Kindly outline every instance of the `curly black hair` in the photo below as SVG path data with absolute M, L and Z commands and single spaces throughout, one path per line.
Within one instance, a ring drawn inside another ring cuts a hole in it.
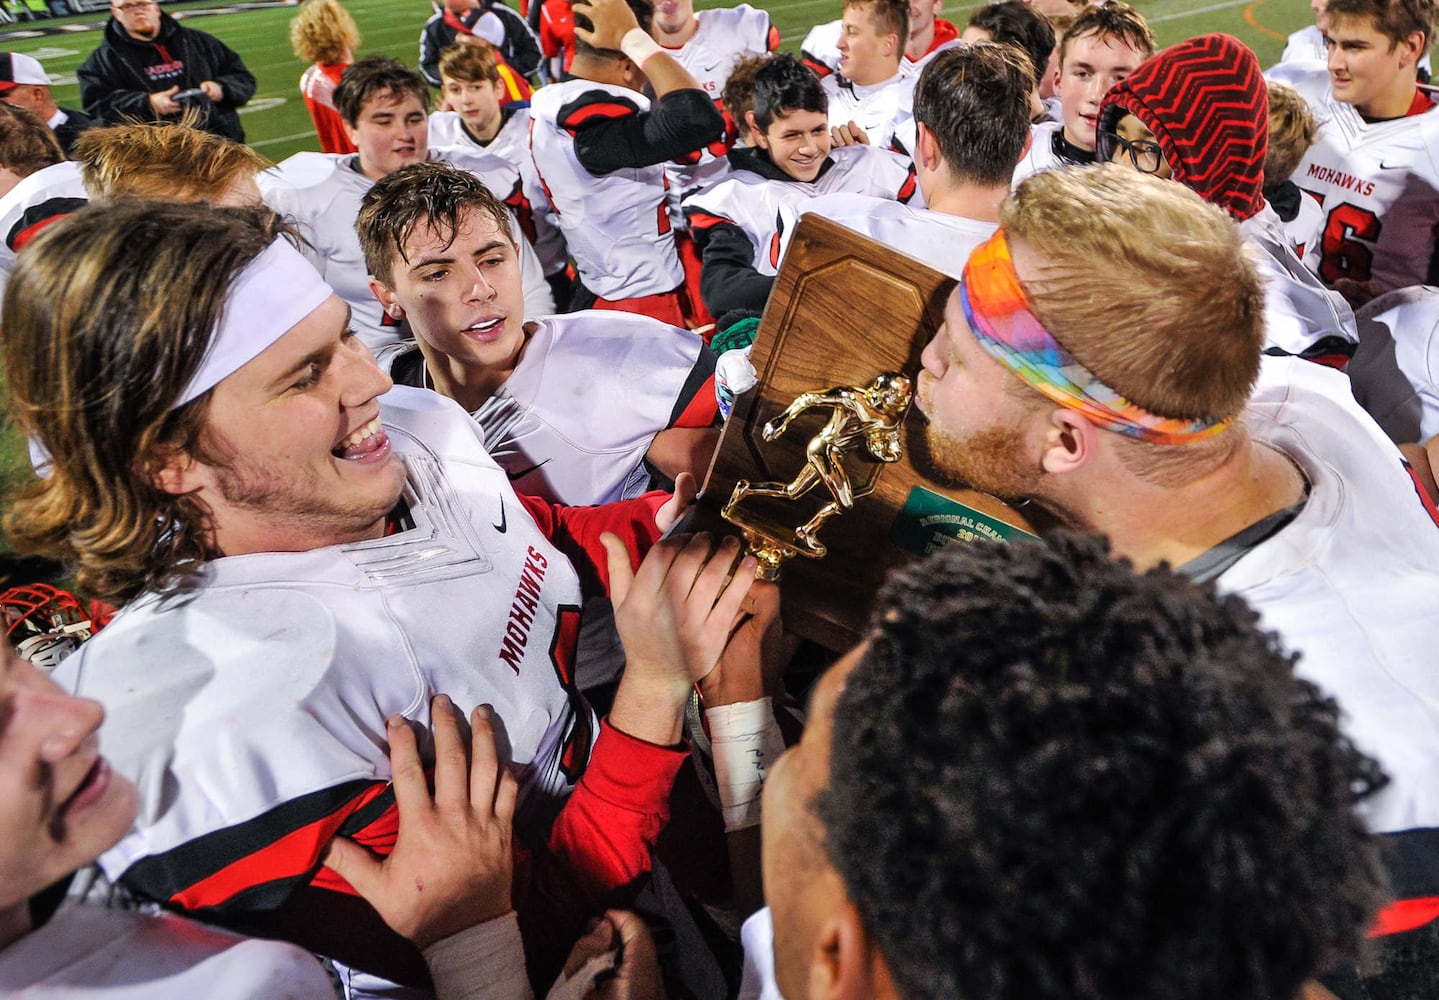
M 835 708 L 830 784 L 816 799 L 830 859 L 905 996 L 1002 1000 L 1189 1000 L 1291 1000 L 1306 979 L 1361 952 L 1363 933 L 1386 893 L 1376 843 L 1355 813 L 1356 803 L 1385 785 L 1384 774 L 1339 732 L 1337 704 L 1292 673 L 1293 662 L 1241 599 L 1214 595 L 1164 567 L 1138 576 L 1100 541 L 1062 534 L 1044 543 L 954 545 L 891 579 L 881 593 L 868 645 Z

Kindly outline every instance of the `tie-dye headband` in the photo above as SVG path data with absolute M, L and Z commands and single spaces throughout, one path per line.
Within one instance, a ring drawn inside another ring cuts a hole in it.
M 1213 436 L 1229 426 L 1230 419 L 1194 421 L 1156 416 L 1124 398 L 1076 360 L 1048 331 L 1033 312 L 1014 267 L 1003 229 L 974 251 L 965 266 L 959 288 L 966 317 L 978 341 L 989 354 L 1026 383 L 1057 404 L 1078 411 L 1100 427 L 1156 444 L 1183 444 Z

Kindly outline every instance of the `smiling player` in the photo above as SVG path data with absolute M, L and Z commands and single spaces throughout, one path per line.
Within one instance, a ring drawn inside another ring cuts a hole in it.
M 820 80 L 796 57 L 780 53 L 759 69 L 754 76 L 754 106 L 745 116 L 757 145 L 730 152 L 731 172 L 719 182 L 686 199 L 684 208 L 702 256 L 701 291 L 707 308 L 717 317 L 733 309 L 763 310 L 779 264 L 780 234 L 777 223 L 781 207 L 797 205 L 824 193 L 843 192 L 908 202 L 917 190 L 914 171 L 899 154 L 865 145 L 832 147 L 826 94 Z
M 648 488 L 652 471 L 668 481 L 687 471 L 698 478 L 705 472 L 718 437 L 713 382 L 714 358 L 696 335 L 645 317 L 590 310 L 526 322 L 518 261 L 502 205 L 470 174 L 437 164 L 417 164 L 391 174 L 368 192 L 356 224 L 376 295 L 393 317 L 406 319 L 418 340 L 383 351 L 380 360 L 399 384 L 431 388 L 459 402 L 484 427 L 486 447 L 521 492 L 569 504 L 597 504 L 634 496 Z
M 602 592 L 611 551 L 641 552 L 675 512 L 659 494 L 608 507 L 566 508 L 515 494 L 471 418 L 447 399 L 392 384 L 348 326 L 348 309 L 297 251 L 271 211 L 150 203 L 86 209 L 49 228 L 21 258 L 8 293 L 5 318 L 8 383 L 22 426 L 53 455 L 51 474 L 9 512 L 10 536 L 26 548 L 67 553 L 86 592 L 124 606 L 108 626 L 63 663 L 56 680 L 107 707 L 106 748 L 119 772 L 139 781 L 144 802 L 136 828 L 99 861 L 106 875 L 139 895 L 220 923 L 288 939 L 390 980 L 424 984 L 424 963 L 320 859 L 338 834 L 386 854 L 396 833 L 384 719 L 396 713 L 425 724 L 432 694 L 444 690 L 462 710 L 489 704 L 522 777 L 516 832 L 585 880 L 586 892 L 565 894 L 565 912 L 536 914 L 538 928 L 572 939 L 599 894 L 642 875 L 681 752 L 675 748 L 692 679 L 668 661 L 629 664 L 609 716 L 600 726 L 572 684 L 581 597 Z M 603 554 L 599 534 L 618 534 Z

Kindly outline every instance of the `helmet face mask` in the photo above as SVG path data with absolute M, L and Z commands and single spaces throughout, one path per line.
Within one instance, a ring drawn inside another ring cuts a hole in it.
M 90 615 L 76 597 L 67 591 L 42 583 L 15 586 L 0 594 L 0 614 L 4 620 L 7 637 L 18 655 L 48 672 L 96 631 Z

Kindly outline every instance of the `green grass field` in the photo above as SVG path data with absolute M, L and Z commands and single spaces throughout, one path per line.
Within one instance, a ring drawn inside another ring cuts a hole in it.
M 320 148 L 296 84 L 305 66 L 290 50 L 287 28 L 296 8 L 279 3 L 221 8 L 212 3 L 192 3 L 165 8 L 181 16 L 186 24 L 217 36 L 239 52 L 259 81 L 256 98 L 241 112 L 250 144 L 276 162 L 295 152 Z M 1219 30 L 1238 36 L 1255 50 L 1264 66 L 1278 59 L 1284 36 L 1310 22 L 1309 6 L 1299 0 L 1139 0 L 1138 5 L 1152 25 L 1162 46 L 1197 34 Z M 36 56 L 56 81 L 55 95 L 60 104 L 79 105 L 75 69 L 98 44 L 106 15 L 97 14 L 14 26 L 0 33 L 8 48 Z M 431 10 L 426 0 L 348 0 L 347 5 L 364 34 L 361 54 L 388 54 L 408 63 L 417 62 L 419 33 Z M 796 49 L 811 25 L 838 17 L 840 0 L 788 0 L 782 3 L 759 3 L 769 9 L 788 49 Z M 23 443 L 6 422 L 0 424 L 0 509 L 14 490 L 31 478 Z M 944 15 L 960 25 L 979 1 L 945 7 Z M 714 0 L 699 0 L 699 6 L 719 6 Z
M 299 150 L 318 149 L 307 111 L 298 93 L 297 82 L 305 66 L 290 50 L 287 27 L 296 9 L 280 4 L 208 11 L 205 4 L 186 4 L 166 9 L 183 15 L 184 23 L 217 36 L 241 54 L 260 82 L 256 97 L 242 113 L 250 143 L 275 161 Z M 1255 50 L 1264 66 L 1278 58 L 1284 35 L 1310 22 L 1308 5 L 1298 0 L 1139 0 L 1138 6 L 1151 23 L 1162 46 L 1203 32 L 1222 31 L 1236 35 Z M 19 26 L 0 33 L 9 48 L 35 56 L 58 81 L 54 94 L 61 103 L 79 106 L 75 70 L 99 42 L 98 28 L 105 22 L 104 14 Z M 431 11 L 426 0 L 348 0 L 347 4 L 364 34 L 361 54 L 387 54 L 411 63 L 417 60 L 420 29 Z M 789 0 L 757 4 L 769 9 L 788 49 L 796 49 L 810 25 L 838 17 L 840 0 Z M 981 4 L 972 2 L 947 6 L 943 15 L 962 25 L 969 11 Z M 63 24 L 68 31 L 37 37 L 16 37 Z M 698 7 L 721 5 L 707 0 L 700 0 Z

